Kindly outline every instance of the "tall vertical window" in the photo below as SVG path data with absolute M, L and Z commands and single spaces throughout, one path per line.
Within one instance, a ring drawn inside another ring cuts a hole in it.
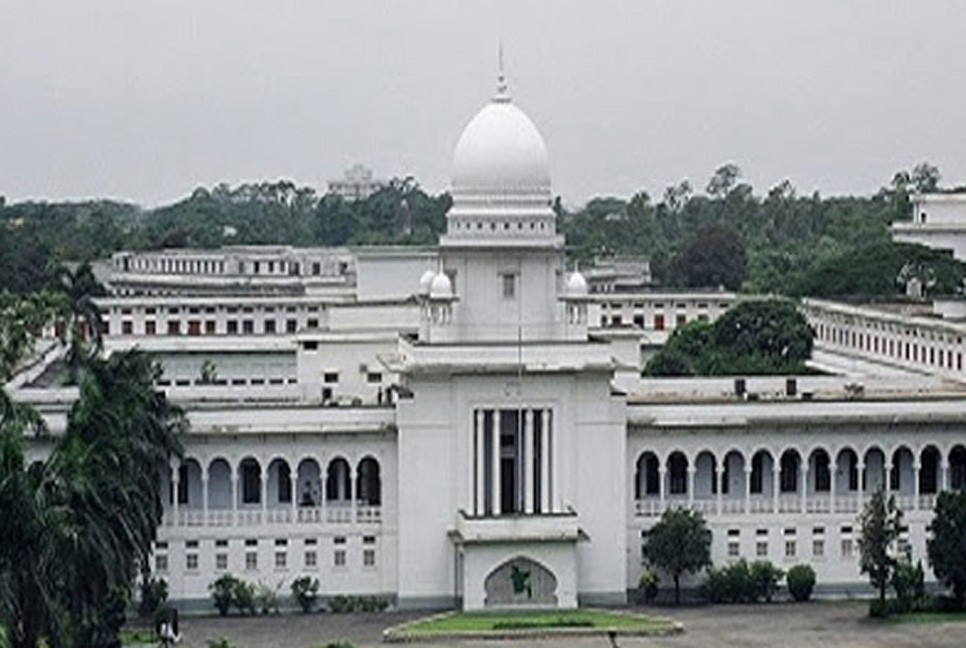
M 516 275 L 512 273 L 505 273 L 501 275 L 502 289 L 502 296 L 506 299 L 511 299 L 515 298 L 516 290 Z

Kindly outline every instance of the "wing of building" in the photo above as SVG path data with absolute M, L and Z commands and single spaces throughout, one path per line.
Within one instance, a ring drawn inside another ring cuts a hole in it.
M 648 352 L 676 327 L 695 319 L 713 320 L 737 300 L 726 292 L 665 293 L 644 291 L 645 278 L 632 280 L 636 293 L 610 288 L 595 293 L 580 272 L 568 271 L 553 209 L 547 150 L 538 129 L 513 102 L 502 79 L 496 94 L 467 125 L 456 147 L 446 233 L 435 248 L 322 249 L 259 247 L 119 253 L 104 271 L 114 296 L 99 301 L 107 320 L 106 352 L 136 347 L 156 353 L 163 365 L 162 388 L 188 412 L 185 456 L 162 476 L 166 510 L 152 565 L 182 605 L 208 608 L 208 585 L 225 572 L 273 585 L 307 575 L 320 578 L 322 594 L 380 594 L 406 607 L 622 604 L 642 571 L 641 538 L 666 507 L 687 505 L 703 512 L 713 532 L 713 560 L 768 558 L 781 566 L 808 561 L 817 570 L 820 592 L 864 587 L 858 568 L 856 513 L 875 488 L 893 492 L 906 512 L 904 543 L 921 558 L 935 493 L 966 484 L 966 394 L 962 386 L 963 325 L 815 302 L 803 306 L 819 334 L 816 358 L 830 374 L 784 378 L 641 380 L 639 371 Z M 54 431 L 63 430 L 73 390 L 45 387 L 43 366 L 18 381 L 15 395 L 41 408 Z M 645 277 L 645 265 L 623 274 Z

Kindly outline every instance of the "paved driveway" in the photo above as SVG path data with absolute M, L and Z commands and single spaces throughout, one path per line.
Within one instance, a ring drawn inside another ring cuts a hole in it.
M 802 605 L 786 604 L 699 607 L 679 610 L 661 609 L 656 612 L 682 622 L 685 627 L 685 634 L 663 638 L 621 638 L 618 643 L 622 648 L 649 647 L 684 648 L 732 647 L 753 648 L 847 648 L 966 647 L 966 622 L 923 624 L 892 624 L 868 620 L 866 616 L 867 604 L 862 602 L 821 602 Z M 182 619 L 186 648 L 205 648 L 208 639 L 221 636 L 229 637 L 238 648 L 320 648 L 330 641 L 349 640 L 358 648 L 387 645 L 381 643 L 381 633 L 384 628 L 422 615 L 410 613 L 338 615 L 333 614 L 291 615 L 276 617 Z M 465 648 L 549 648 L 554 642 L 539 640 L 514 642 L 473 641 L 458 643 Z M 567 645 L 577 648 L 609 648 L 608 640 L 603 637 L 567 640 Z M 406 644 L 410 646 L 441 646 L 437 644 Z

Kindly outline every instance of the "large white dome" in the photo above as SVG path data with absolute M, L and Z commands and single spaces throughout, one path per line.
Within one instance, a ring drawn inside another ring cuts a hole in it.
M 500 91 L 466 126 L 457 144 L 454 155 L 452 188 L 456 191 L 464 190 L 486 193 L 549 191 L 550 181 L 548 157 L 543 138 L 533 123 L 524 112 L 511 103 L 509 96 Z

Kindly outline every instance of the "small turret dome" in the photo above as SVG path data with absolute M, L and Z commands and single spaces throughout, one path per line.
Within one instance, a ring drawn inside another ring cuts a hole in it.
M 419 287 L 418 294 L 422 296 L 428 296 L 430 293 L 431 286 L 436 274 L 432 269 L 427 269 L 422 275 L 419 281 Z
M 453 297 L 453 289 L 452 284 L 448 276 L 443 272 L 439 272 L 434 277 L 431 283 L 429 294 L 431 298 L 438 299 L 447 299 Z
M 565 291 L 567 297 L 586 297 L 589 293 L 589 289 L 587 281 L 579 271 L 574 271 L 567 278 Z

